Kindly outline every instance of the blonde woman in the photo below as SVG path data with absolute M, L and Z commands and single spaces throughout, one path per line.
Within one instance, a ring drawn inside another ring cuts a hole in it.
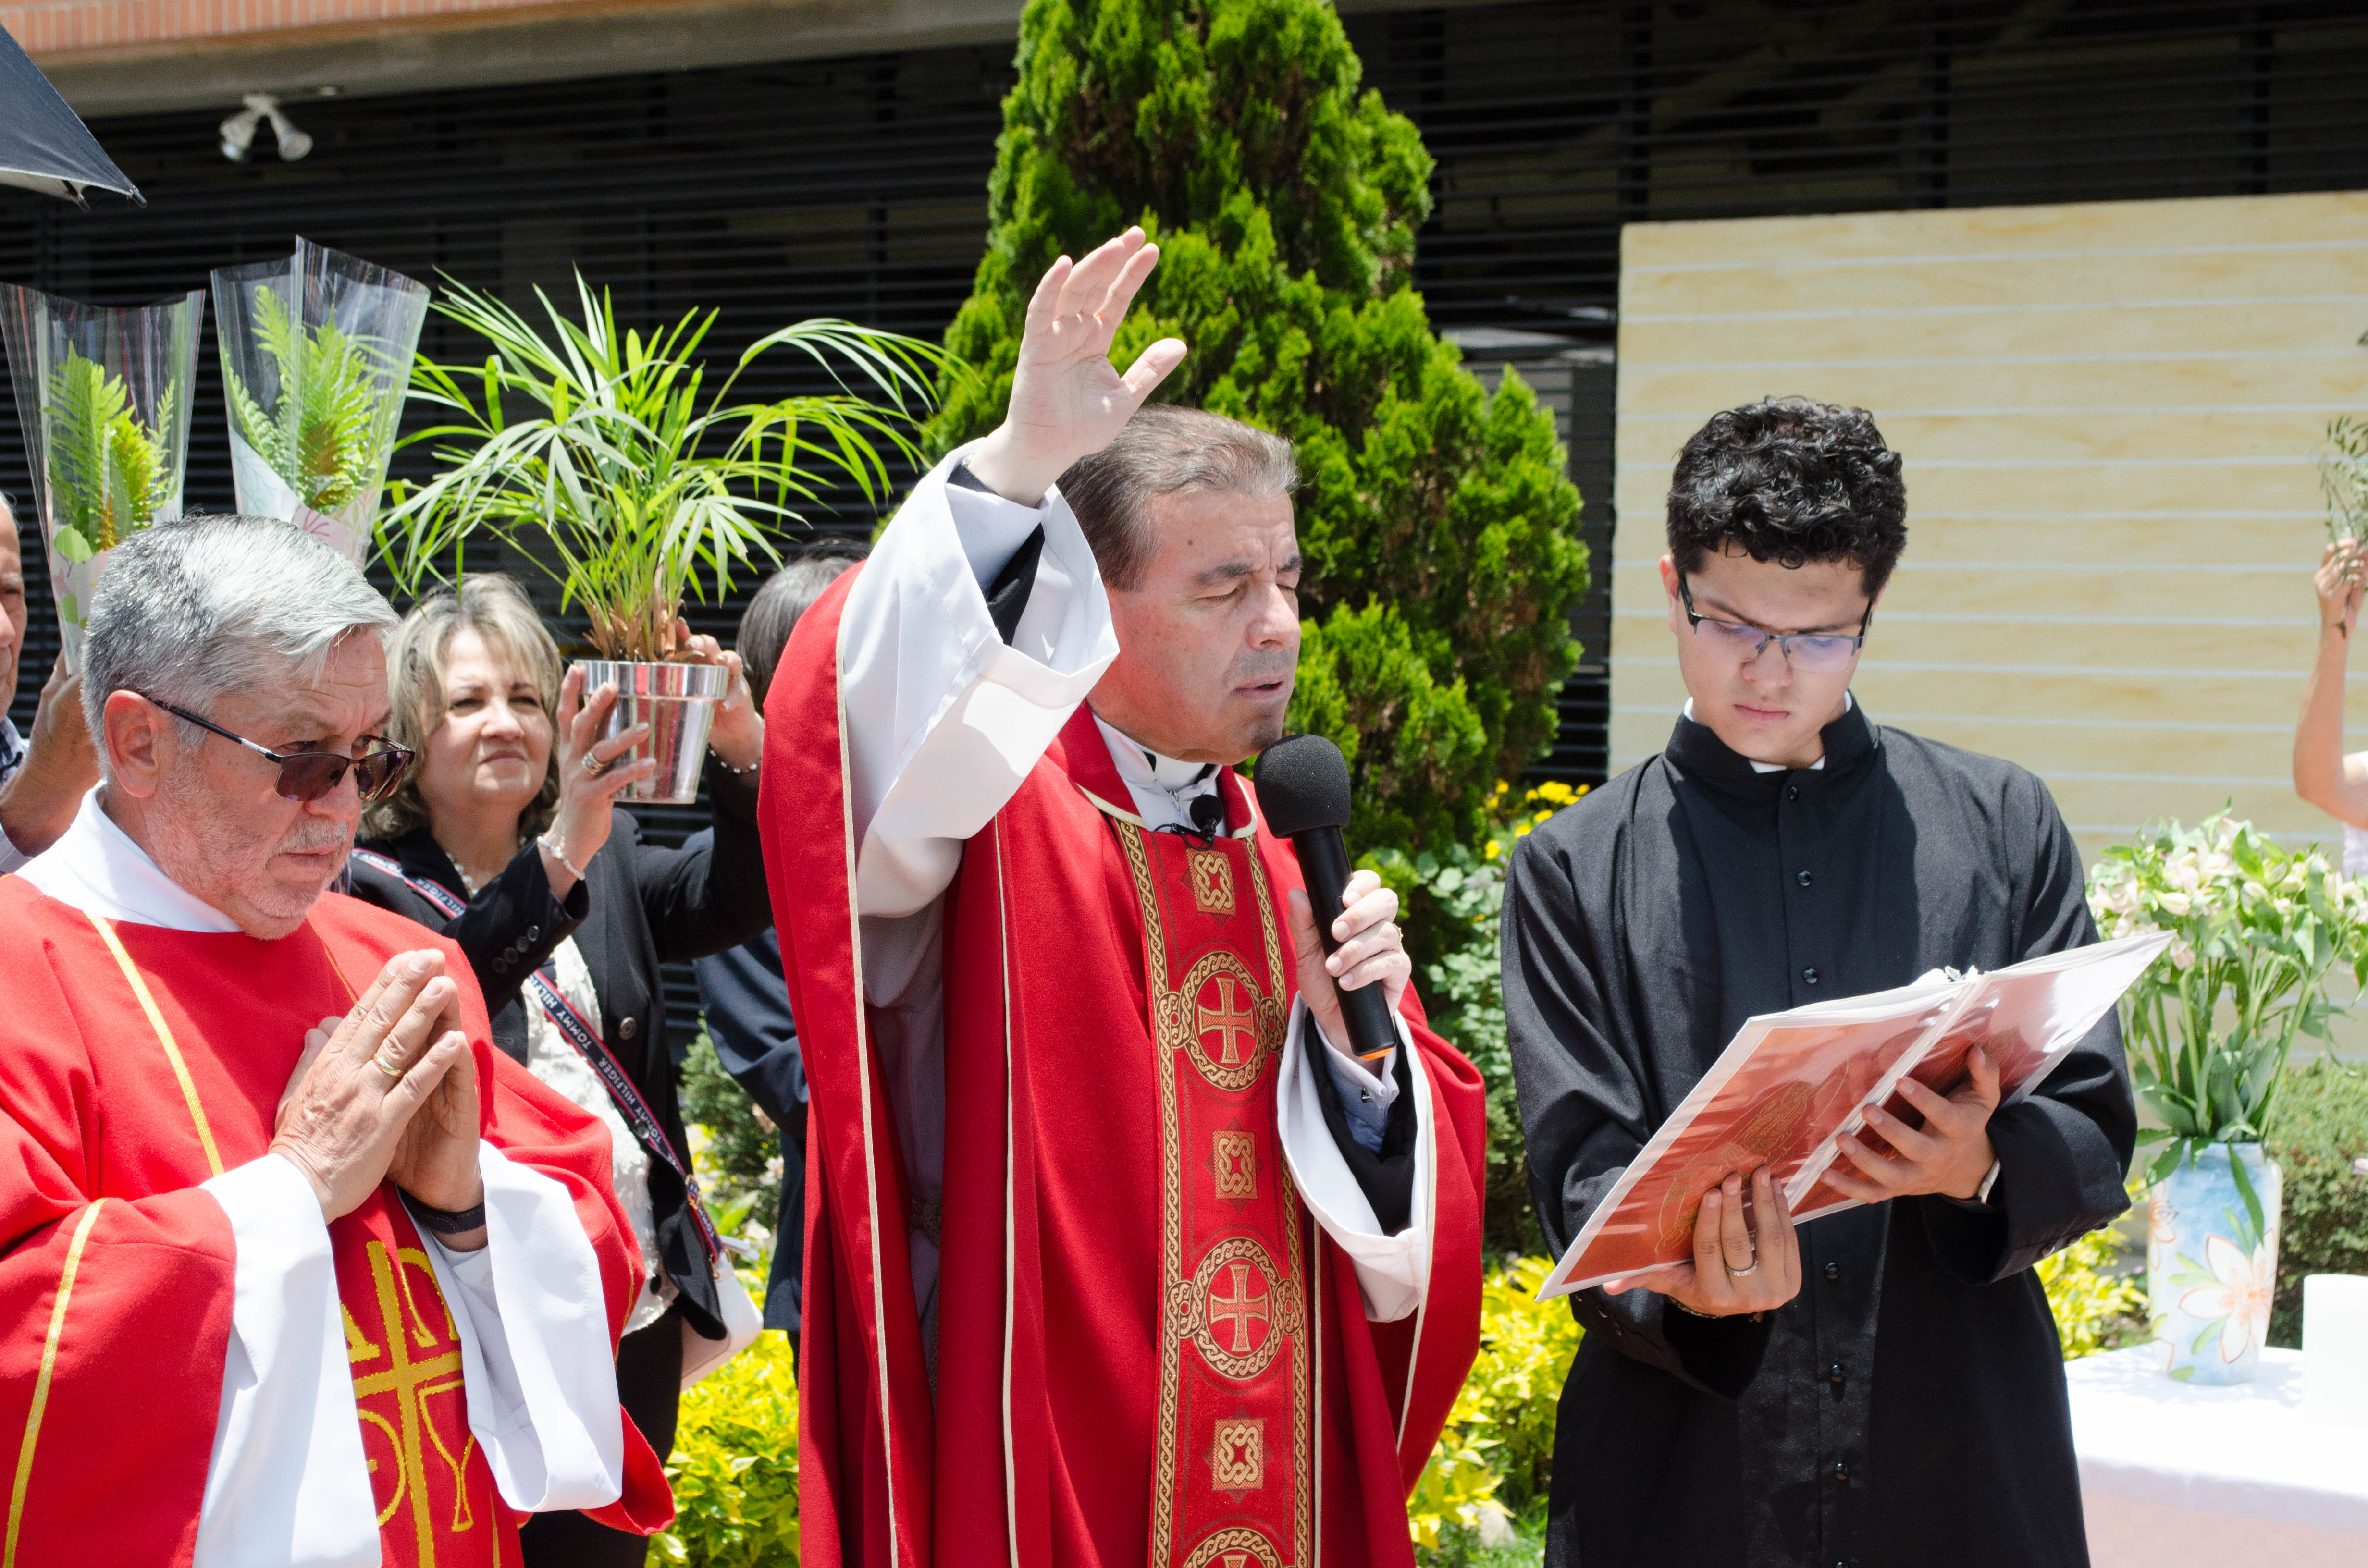
M 2328 544 L 2314 582 L 2318 608 L 2316 653 L 2294 739 L 2292 764 L 2294 787 L 2302 800 L 2334 816 L 2344 827 L 2343 869 L 2351 876 L 2368 874 L 2368 753 L 2345 755 L 2343 703 L 2348 656 L 2362 608 L 2363 581 L 2368 581 L 2368 543 L 2356 540 Z
M 635 1231 L 649 1277 L 628 1318 L 617 1364 L 620 1402 L 662 1460 L 671 1449 L 688 1331 L 712 1342 L 724 1336 L 709 1236 L 685 1189 L 689 1146 L 677 1108 L 659 966 L 730 949 L 763 932 L 772 921 L 754 812 L 764 727 L 734 656 L 706 637 L 689 639 L 691 655 L 732 671 L 731 693 L 717 716 L 705 779 L 715 819 L 712 844 L 673 851 L 643 841 L 634 817 L 612 804 L 615 794 L 655 765 L 617 760 L 643 737 L 638 730 L 598 740 L 615 694 L 606 687 L 586 699 L 525 594 L 510 579 L 486 574 L 420 603 L 390 644 L 391 738 L 419 757 L 395 795 L 366 812 L 351 891 L 453 937 L 473 966 L 494 1022 L 495 1042 L 552 1087 L 609 1126 L 617 1191 Z M 574 1514 L 538 1515 L 522 1533 L 527 1565 L 642 1563 L 646 1542 Z

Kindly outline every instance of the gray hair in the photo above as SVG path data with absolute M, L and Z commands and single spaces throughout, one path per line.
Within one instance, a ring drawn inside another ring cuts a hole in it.
M 293 675 L 300 682 L 318 679 L 337 642 L 359 630 L 380 633 L 397 620 L 390 606 L 344 554 L 286 521 L 235 515 L 206 515 L 157 523 L 135 533 L 109 554 L 90 606 L 83 657 L 85 714 L 94 735 L 102 734 L 105 702 L 113 691 L 125 690 L 203 713 L 215 699 Z M 179 726 L 191 744 L 203 735 L 185 721 Z
M 1299 474 L 1289 441 L 1224 415 L 1169 404 L 1147 404 L 1138 410 L 1107 448 L 1080 460 L 1059 477 L 1059 488 L 1079 522 L 1108 587 L 1123 592 L 1137 587 L 1155 548 L 1143 523 L 1145 507 L 1152 499 L 1197 488 L 1251 494 L 1289 496 L 1296 487 Z
M 522 840 L 539 836 L 553 819 L 559 790 L 557 716 L 564 667 L 558 647 L 526 592 L 513 578 L 498 574 L 471 574 L 457 589 L 443 589 L 420 601 L 404 619 L 390 645 L 388 658 L 391 706 L 385 738 L 418 753 L 443 722 L 447 705 L 444 677 L 451 639 L 466 628 L 507 656 L 516 673 L 532 682 L 553 728 L 552 754 L 541 788 L 520 814 L 518 827 Z M 361 837 L 390 840 L 432 823 L 419 787 L 420 768 L 408 769 L 392 797 L 365 805 Z

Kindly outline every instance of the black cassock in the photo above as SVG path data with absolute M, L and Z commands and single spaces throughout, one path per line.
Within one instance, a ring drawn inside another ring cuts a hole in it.
M 1645 1290 L 1571 1298 L 1587 1334 L 1560 1404 L 1547 1562 L 1554 1564 L 2027 1568 L 2088 1562 L 2058 1337 L 2032 1263 L 2122 1212 L 2135 1119 L 2117 1021 L 2109 1016 L 2031 1097 L 1990 1122 L 2001 1170 L 1986 1207 L 1933 1195 L 1851 1210 L 1801 1227 L 1802 1293 L 1764 1323 L 1692 1318 Z M 2095 940 L 2075 847 L 2043 783 L 2019 767 L 1871 724 L 1855 705 L 1824 731 L 1825 767 L 1762 774 L 1692 719 L 1680 719 L 1668 750 L 1561 812 L 1518 846 L 1504 906 L 1505 1000 L 1538 1212 L 1557 1252 L 1748 1017 L 1907 983 L 1937 966 L 1992 968 Z

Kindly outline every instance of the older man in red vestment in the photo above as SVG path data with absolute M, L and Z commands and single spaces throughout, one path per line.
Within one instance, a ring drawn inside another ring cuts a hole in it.
M 1482 1090 L 1473 1068 L 1424 1027 L 1388 892 L 1361 872 L 1328 919 L 1342 947 L 1326 959 L 1291 850 L 1262 827 L 1253 790 L 1233 767 L 1281 734 L 1299 648 L 1291 448 L 1272 436 L 1206 413 L 1140 405 L 1185 349 L 1156 343 L 1121 378 L 1106 355 L 1156 251 L 1135 231 L 1047 274 L 1030 306 L 1007 423 L 939 465 L 906 502 L 871 557 L 803 619 L 769 695 L 764 818 L 780 932 L 812 1091 L 802 1412 L 802 1550 L 808 1563 L 1235 1568 L 1411 1562 L 1405 1504 L 1476 1348 Z M 1384 986 L 1400 1040 L 1368 1061 L 1349 1054 L 1335 986 Z
M 607 1133 L 492 1048 L 481 995 L 456 949 L 401 919 L 323 890 L 343 868 L 365 790 L 390 787 L 404 759 L 377 740 L 389 700 L 379 632 L 393 617 L 349 562 L 288 524 L 230 517 L 157 525 L 119 548 L 95 597 L 85 654 L 85 706 L 105 776 L 58 843 L 0 883 L 0 949 L 9 956 L 0 1033 L 0 1471 L 11 1477 L 0 1563 L 197 1564 L 197 1568 L 485 1567 L 516 1562 L 522 1512 L 598 1507 L 622 1528 L 657 1528 L 671 1512 L 663 1472 L 618 1405 L 611 1356 L 641 1264 L 609 1187 Z

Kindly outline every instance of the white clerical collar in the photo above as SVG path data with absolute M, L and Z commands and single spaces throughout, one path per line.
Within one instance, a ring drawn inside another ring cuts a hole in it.
M 1755 773 L 1763 774 L 1790 771 L 1782 766 L 1746 759 Z M 1683 716 L 1690 721 L 1695 721 L 1694 705 L 1691 697 L 1683 707 Z M 1845 696 L 1845 714 L 1854 709 L 1854 695 L 1846 689 Z M 1823 755 L 1810 766 L 1810 770 L 1822 770 L 1827 764 Z
M 1095 714 L 1095 721 L 1106 742 L 1122 782 L 1127 784 L 1141 814 L 1150 827 L 1193 826 L 1188 802 L 1217 790 L 1218 765 L 1188 762 L 1167 757 L 1140 744 Z
M 239 930 L 237 924 L 172 881 L 137 843 L 107 815 L 99 801 L 104 784 L 88 790 L 70 827 L 51 847 L 15 872 L 47 896 L 109 921 L 194 932 L 226 933 Z

